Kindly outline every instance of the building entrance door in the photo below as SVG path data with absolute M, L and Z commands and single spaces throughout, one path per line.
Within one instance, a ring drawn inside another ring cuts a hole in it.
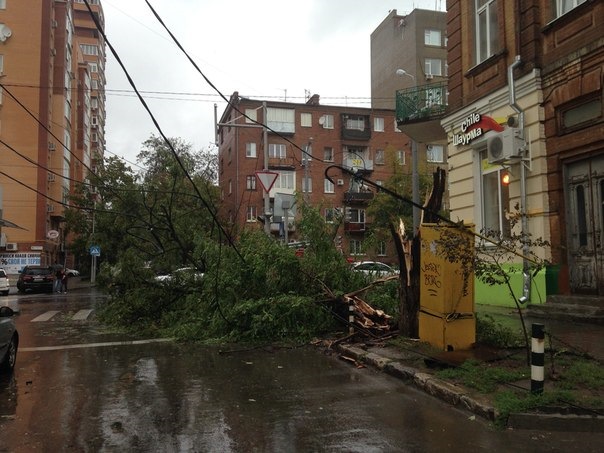
M 604 156 L 595 157 L 567 165 L 567 192 L 568 220 L 567 225 L 568 231 L 570 282 L 572 293 L 604 295 Z

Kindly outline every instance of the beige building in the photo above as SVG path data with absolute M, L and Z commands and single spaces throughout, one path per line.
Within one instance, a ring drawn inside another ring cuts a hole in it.
M 18 225 L 23 229 L 4 227 L 1 232 L 0 255 L 2 266 L 13 274 L 26 264 L 49 264 L 57 260 L 73 267 L 73 257 L 69 249 L 69 239 L 64 235 L 63 212 L 76 182 L 85 180 L 97 160 L 102 158 L 104 147 L 105 104 L 104 85 L 105 45 L 83 1 L 28 0 L 16 1 L 0 0 L 0 81 L 2 88 L 0 115 L 0 144 L 2 151 L 0 162 L 0 206 L 3 218 Z M 104 26 L 103 12 L 99 0 L 89 0 L 99 22 Z

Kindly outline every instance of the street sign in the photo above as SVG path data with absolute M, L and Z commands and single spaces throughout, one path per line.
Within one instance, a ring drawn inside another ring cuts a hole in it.
M 91 256 L 99 256 L 101 255 L 101 251 L 100 246 L 96 245 L 92 245 L 94 246 L 90 246 L 89 251 Z
M 256 171 L 255 174 L 260 183 L 266 192 L 270 192 L 271 189 L 279 175 L 279 173 L 268 171 Z

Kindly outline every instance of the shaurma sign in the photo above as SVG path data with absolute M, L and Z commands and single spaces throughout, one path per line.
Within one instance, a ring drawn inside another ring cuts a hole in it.
M 497 132 L 501 132 L 504 130 L 503 126 L 491 117 L 477 113 L 473 113 L 461 122 L 460 127 L 462 133 L 454 134 L 453 139 L 453 145 L 458 146 L 464 146 L 469 144 L 473 140 L 481 136 L 492 129 Z

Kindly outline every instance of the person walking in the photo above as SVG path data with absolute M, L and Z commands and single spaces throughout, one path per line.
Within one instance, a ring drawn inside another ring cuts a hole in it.
M 64 272 L 64 271 L 62 267 L 57 267 L 56 266 L 55 271 L 54 292 L 60 293 L 62 288 L 62 276 Z
M 63 269 L 61 273 L 61 292 L 65 294 L 67 293 L 67 290 L 68 276 L 64 269 Z

